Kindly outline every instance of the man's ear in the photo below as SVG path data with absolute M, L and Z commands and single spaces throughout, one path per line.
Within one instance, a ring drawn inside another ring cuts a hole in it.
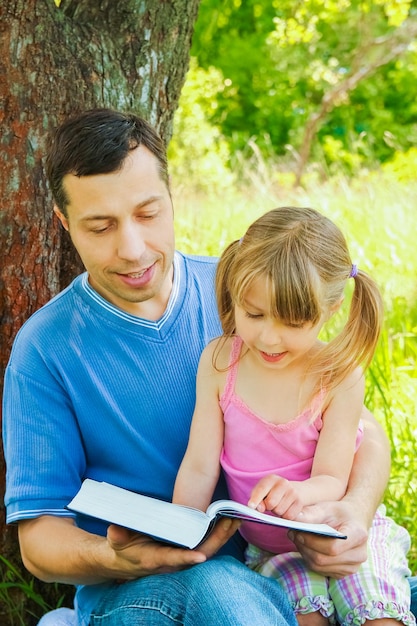
M 56 216 L 57 216 L 61 223 L 63 227 L 66 231 L 69 231 L 69 225 L 67 217 L 64 215 L 56 205 L 55 204 L 53 209 Z

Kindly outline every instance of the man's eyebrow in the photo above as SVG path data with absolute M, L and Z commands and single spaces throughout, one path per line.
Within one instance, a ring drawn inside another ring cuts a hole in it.
M 88 215 L 80 219 L 80 222 L 86 222 L 93 221 L 106 220 L 111 219 L 111 216 L 109 215 L 102 215 L 98 214 L 96 215 Z
M 113 216 L 110 214 L 101 214 L 96 214 L 87 215 L 79 220 L 82 222 L 86 222 L 104 220 L 112 219 Z M 156 195 L 149 197 L 135 205 L 134 210 L 139 210 L 149 205 L 156 201 L 160 200 L 163 197 L 159 195 Z
M 135 208 L 138 209 L 153 203 L 154 202 L 163 199 L 163 196 L 160 194 L 156 194 L 158 195 L 153 195 L 149 197 L 138 203 L 137 204 Z

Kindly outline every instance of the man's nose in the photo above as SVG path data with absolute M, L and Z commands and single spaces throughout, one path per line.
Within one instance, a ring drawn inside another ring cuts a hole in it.
M 117 252 L 119 257 L 120 258 L 131 261 L 139 259 L 142 255 L 146 248 L 144 237 L 140 225 L 129 223 L 119 227 L 118 246 Z

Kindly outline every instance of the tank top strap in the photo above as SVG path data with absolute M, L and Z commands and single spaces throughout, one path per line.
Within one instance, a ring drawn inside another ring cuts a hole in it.
M 239 335 L 232 338 L 232 343 L 229 360 L 225 386 L 222 395 L 222 400 L 228 402 L 230 398 L 234 393 L 235 386 L 238 368 L 239 360 L 240 353 L 243 342 Z

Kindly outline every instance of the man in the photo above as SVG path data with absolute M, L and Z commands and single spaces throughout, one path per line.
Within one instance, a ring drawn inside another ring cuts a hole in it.
M 251 572 L 231 557 L 212 557 L 236 531 L 236 522 L 222 520 L 205 543 L 194 551 L 158 544 L 152 539 L 81 517 L 75 518 L 65 507 L 88 476 L 163 499 L 170 499 L 177 471 L 184 452 L 194 403 L 195 376 L 198 359 L 205 344 L 220 332 L 213 290 L 215 260 L 185 256 L 174 250 L 173 210 L 169 191 L 165 149 L 157 133 L 141 118 L 104 109 L 87 112 L 65 122 L 56 133 L 47 160 L 47 172 L 55 202 L 54 210 L 81 257 L 87 272 L 28 320 L 17 336 L 6 372 L 4 398 L 4 441 L 7 466 L 7 522 L 18 522 L 22 558 L 30 573 L 44 580 L 77 584 L 76 605 L 79 622 L 84 626 L 101 617 L 100 624 L 143 623 L 223 624 L 294 624 L 294 618 L 276 583 Z M 357 457 L 346 499 L 311 512 L 312 518 L 339 526 L 350 538 L 344 543 L 297 534 L 294 539 L 312 568 L 342 575 L 354 570 L 365 557 L 367 529 L 386 483 L 389 463 L 387 443 L 375 421 L 366 414 L 366 435 Z

